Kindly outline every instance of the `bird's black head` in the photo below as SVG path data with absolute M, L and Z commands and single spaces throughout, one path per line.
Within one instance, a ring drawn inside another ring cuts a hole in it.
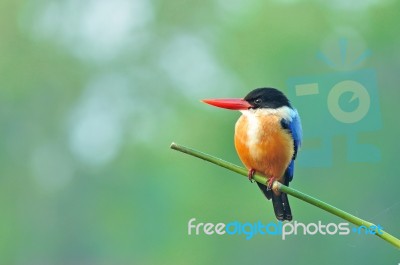
M 287 97 L 280 91 L 274 88 L 257 88 L 249 93 L 244 99 L 246 101 L 250 104 L 252 105 L 251 109 L 266 108 L 273 108 L 273 109 L 285 106 L 290 107 L 291 107 L 291 105 Z

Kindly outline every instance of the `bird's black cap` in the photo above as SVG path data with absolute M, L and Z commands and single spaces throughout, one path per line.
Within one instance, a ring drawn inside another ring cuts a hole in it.
M 264 108 L 277 108 L 285 106 L 290 107 L 291 107 L 290 101 L 288 99 L 282 92 L 277 89 L 273 88 L 257 88 L 249 93 L 244 99 L 245 100 L 249 103 L 251 104 L 253 109 Z

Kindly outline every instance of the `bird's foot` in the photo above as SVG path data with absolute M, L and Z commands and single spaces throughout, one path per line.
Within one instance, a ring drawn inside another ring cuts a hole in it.
M 272 190 L 272 187 L 275 180 L 276 180 L 275 177 L 270 177 L 267 181 L 267 190 Z
M 253 183 L 254 182 L 253 177 L 256 171 L 254 170 L 256 169 L 250 169 L 248 172 L 248 178 L 251 183 Z

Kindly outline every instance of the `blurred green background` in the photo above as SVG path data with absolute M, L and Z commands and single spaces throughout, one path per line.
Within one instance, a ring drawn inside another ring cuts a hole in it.
M 293 236 L 284 241 L 273 236 L 257 236 L 247 241 L 244 236 L 188 236 L 187 223 L 193 216 L 200 222 L 275 222 L 270 203 L 266 202 L 256 186 L 231 172 L 170 150 L 169 145 L 173 140 L 240 164 L 233 146 L 233 128 L 239 113 L 215 109 L 198 102 L 202 98 L 243 96 L 256 87 L 273 86 L 288 92 L 287 81 L 291 77 L 336 73 L 344 69 L 333 68 L 317 59 L 316 54 L 321 50 L 336 61 L 339 38 L 346 38 L 350 45 L 348 54 L 356 56 L 368 48 L 373 54 L 352 70 L 371 68 L 376 72 L 381 126 L 373 131 L 359 133 L 360 141 L 373 145 L 381 152 L 379 161 L 354 163 L 346 159 L 346 137 L 334 136 L 332 165 L 323 167 L 298 164 L 292 186 L 382 226 L 396 236 L 400 236 L 400 220 L 398 142 L 400 131 L 398 120 L 400 53 L 399 15 L 400 2 L 391 0 L 340 1 L 238 1 L 218 0 L 214 1 L 80 0 L 39 1 L 1 0 L 0 5 L 0 173 L 0 264 L 323 264 L 396 264 L 400 262 L 398 250 L 375 236 Z M 305 223 L 322 221 L 338 223 L 342 220 L 292 197 L 291 203 L 296 221 Z M 312 106 L 299 104 L 297 108 L 305 121 L 321 111 Z M 305 139 L 304 152 L 316 143 Z M 304 128 L 305 136 L 313 128 Z

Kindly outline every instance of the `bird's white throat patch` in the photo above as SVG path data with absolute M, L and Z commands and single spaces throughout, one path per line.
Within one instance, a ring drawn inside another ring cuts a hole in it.
M 248 123 L 247 137 L 248 139 L 247 143 L 249 150 L 253 157 L 257 154 L 254 154 L 254 150 L 258 150 L 255 148 L 259 141 L 260 136 L 259 129 L 260 126 L 259 121 L 256 115 L 250 111 L 245 111 L 241 112 L 246 116 Z
M 249 119 L 264 116 L 271 115 L 275 115 L 281 118 L 285 119 L 289 121 L 292 121 L 294 116 L 296 115 L 295 111 L 292 108 L 285 106 L 276 109 L 268 108 L 253 109 L 245 110 L 241 110 L 241 113 L 247 117 Z

